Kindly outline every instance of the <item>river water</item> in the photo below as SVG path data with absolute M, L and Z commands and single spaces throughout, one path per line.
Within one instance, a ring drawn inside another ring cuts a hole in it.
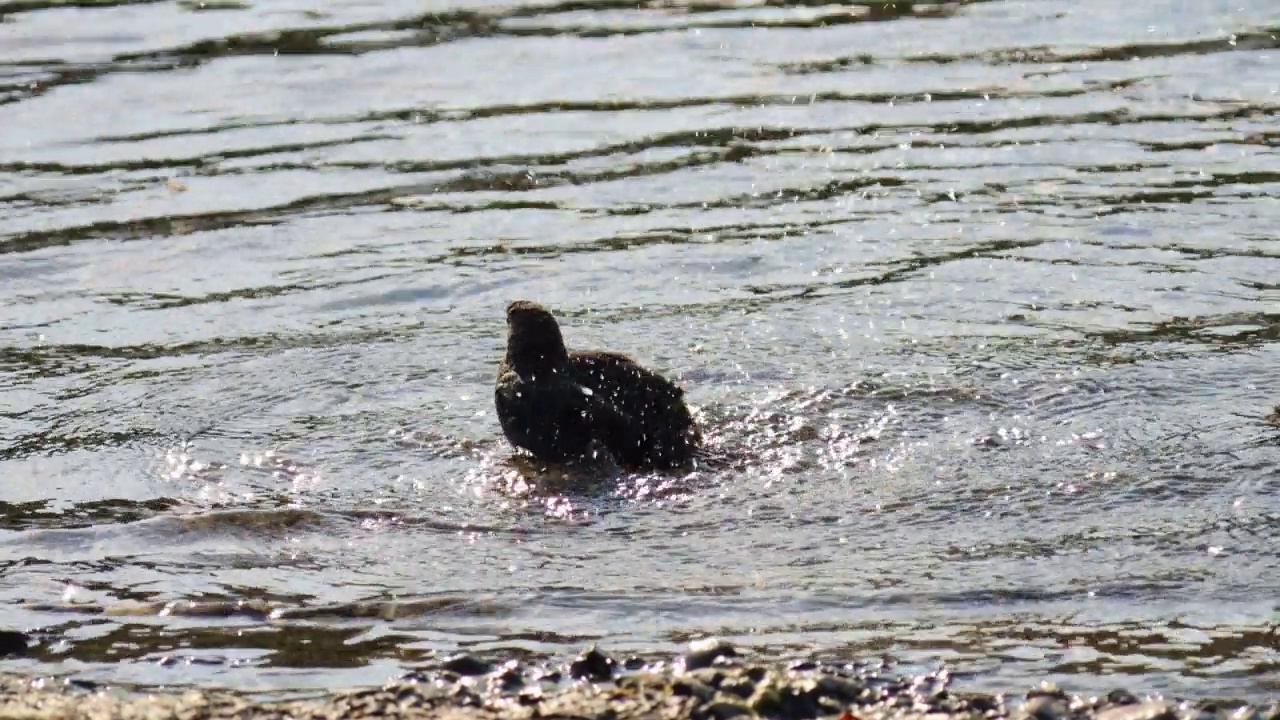
M 716 634 L 764 657 L 895 658 L 907 669 L 952 665 L 960 689 L 1015 690 L 1049 678 L 1069 689 L 1259 699 L 1280 693 L 1280 430 L 1263 421 L 1280 398 L 1280 9 L 1273 0 L 878 3 L 560 0 L 89 2 L 0 1 L 0 627 L 30 632 L 37 645 L 0 669 L 150 685 L 222 686 L 262 691 L 371 685 L 458 651 L 485 657 L 564 658 L 594 642 L 612 654 L 654 656 Z M 673 476 L 631 475 L 589 483 L 541 474 L 513 459 L 494 418 L 491 381 L 505 340 L 504 305 L 517 297 L 542 301 L 560 316 L 570 347 L 622 350 L 680 381 L 726 465 Z

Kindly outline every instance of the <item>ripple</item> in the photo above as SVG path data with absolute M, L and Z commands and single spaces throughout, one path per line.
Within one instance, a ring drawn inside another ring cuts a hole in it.
M 411 3 L 248 4 L 0 1 L 0 122 L 23 131 L 0 136 L 0 278 L 0 469 L 3 473 L 0 604 L 39 641 L 19 671 L 42 674 L 71 660 L 104 681 L 287 689 L 373 684 L 451 652 L 555 658 L 597 641 L 611 652 L 672 653 L 691 638 L 716 633 L 764 655 L 947 661 L 968 688 L 998 691 L 1046 680 L 1103 693 L 1116 675 L 1134 674 L 1152 692 L 1257 698 L 1268 694 L 1276 527 L 1277 256 L 1270 230 L 1276 225 L 1274 8 L 1260 0 L 1171 14 L 1153 5 L 1089 2 L 1066 11 L 1012 3 L 620 2 L 462 0 L 427 12 Z M 492 379 L 503 338 L 502 306 L 520 296 L 553 306 L 576 346 L 625 350 L 684 384 L 706 436 L 705 457 L 687 474 L 563 473 L 512 454 L 492 418 Z

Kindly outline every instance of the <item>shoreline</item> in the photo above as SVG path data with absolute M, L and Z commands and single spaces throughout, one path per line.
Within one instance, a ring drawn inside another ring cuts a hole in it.
M 0 674 L 0 719 L 31 720 L 194 718 L 208 719 L 397 717 L 454 720 L 529 720 L 533 718 L 576 718 L 584 720 L 729 720 L 736 718 L 874 720 L 903 719 L 1136 720 L 1280 720 L 1280 702 L 1250 706 L 1141 697 L 1117 688 L 1104 696 L 1073 696 L 1049 684 L 1004 694 L 952 691 L 948 669 L 922 675 L 896 675 L 879 663 L 836 665 L 808 662 L 780 665 L 740 662 L 732 647 L 715 641 L 695 642 L 685 655 L 631 671 L 600 651 L 589 648 L 561 670 L 534 671 L 513 661 L 494 666 L 463 655 L 445 660 L 437 671 L 415 672 L 378 687 L 325 691 L 304 699 L 261 700 L 248 693 L 217 689 L 176 688 L 172 691 L 142 692 L 67 679 Z

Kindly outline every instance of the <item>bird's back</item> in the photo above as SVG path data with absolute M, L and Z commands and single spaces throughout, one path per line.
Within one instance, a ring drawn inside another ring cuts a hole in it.
M 644 368 L 624 354 L 608 352 L 570 352 L 570 361 L 576 381 L 631 421 L 627 424 L 633 429 L 626 436 L 606 439 L 610 450 L 620 461 L 633 465 L 649 465 L 667 468 L 683 463 L 691 457 L 698 442 L 698 434 L 690 414 L 683 400 L 683 390 L 665 378 Z

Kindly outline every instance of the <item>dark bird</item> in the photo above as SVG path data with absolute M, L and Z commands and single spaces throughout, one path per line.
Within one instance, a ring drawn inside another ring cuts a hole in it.
M 622 354 L 602 351 L 567 352 L 556 318 L 539 304 L 524 300 L 512 302 L 507 308 L 508 338 L 506 353 L 499 367 L 495 391 L 495 405 L 500 424 L 508 441 L 545 462 L 562 462 L 590 458 L 605 449 L 617 462 L 635 469 L 673 469 L 692 459 L 700 438 L 678 386 Z

